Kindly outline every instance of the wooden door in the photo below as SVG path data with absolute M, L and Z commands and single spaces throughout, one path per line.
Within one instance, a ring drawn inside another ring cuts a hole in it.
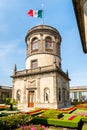
M 29 99 L 28 103 L 28 107 L 34 107 L 34 91 L 29 91 L 28 98 Z

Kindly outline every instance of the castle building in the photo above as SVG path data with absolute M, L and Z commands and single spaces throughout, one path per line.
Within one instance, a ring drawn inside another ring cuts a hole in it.
M 6 98 L 11 98 L 12 96 L 12 87 L 8 86 L 4 86 L 0 85 L 0 104 L 4 104 L 6 100 Z
M 70 100 L 69 99 L 69 81 L 68 72 L 66 72 L 66 73 L 62 71 L 61 62 L 60 46 L 61 44 L 61 37 L 58 31 L 54 28 L 50 26 L 44 25 L 40 25 L 34 27 L 29 30 L 25 38 L 27 55 L 26 56 L 26 68 L 25 70 L 17 71 L 17 67 L 15 65 L 14 71 L 14 73 L 11 77 L 13 78 L 13 84 L 12 97 L 18 101 L 18 107 L 24 108 L 60 108 L 68 105 Z

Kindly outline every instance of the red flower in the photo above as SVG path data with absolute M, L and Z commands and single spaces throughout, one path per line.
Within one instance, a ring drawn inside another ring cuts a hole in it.
M 72 120 L 77 116 L 72 116 L 68 118 L 68 120 Z

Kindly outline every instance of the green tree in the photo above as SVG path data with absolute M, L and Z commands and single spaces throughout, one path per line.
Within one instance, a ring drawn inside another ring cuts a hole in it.
M 10 105 L 10 110 L 12 111 L 13 110 L 13 106 L 16 105 L 17 105 L 17 101 L 14 99 L 10 98 L 6 98 L 5 104 L 8 105 Z

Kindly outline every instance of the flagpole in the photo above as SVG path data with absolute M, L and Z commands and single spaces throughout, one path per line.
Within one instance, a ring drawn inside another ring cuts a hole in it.
M 42 4 L 42 25 L 44 25 L 44 4 Z

